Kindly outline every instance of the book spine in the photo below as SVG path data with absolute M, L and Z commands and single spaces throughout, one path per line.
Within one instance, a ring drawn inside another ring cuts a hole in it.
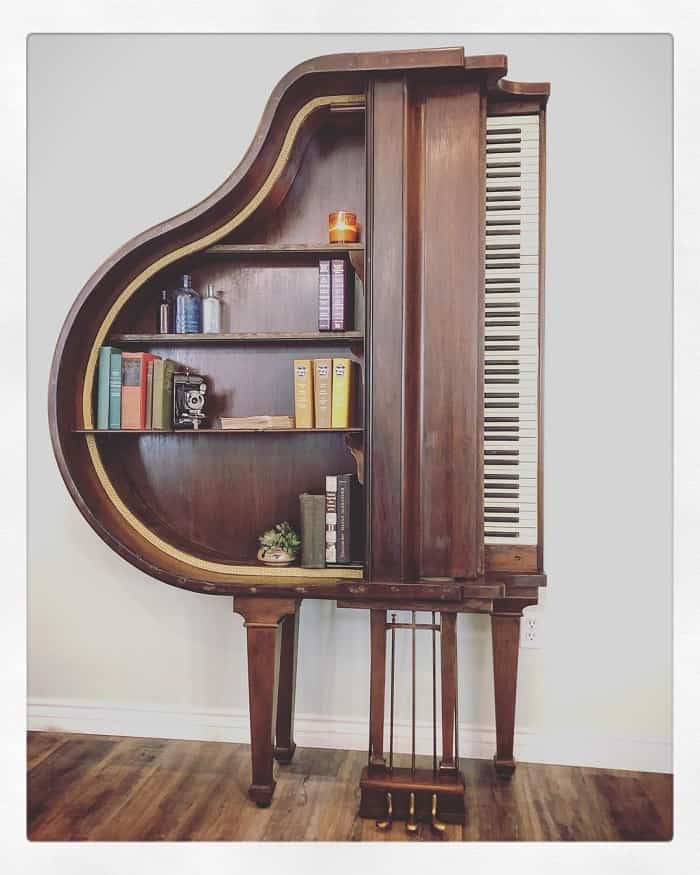
M 312 363 L 310 359 L 294 360 L 294 387 L 295 421 L 295 428 L 314 428 L 313 407 L 313 388 Z
M 110 371 L 110 365 L 112 348 L 108 346 L 102 346 L 99 352 L 97 383 L 97 429 L 109 429 L 109 424 Z
M 321 259 L 319 262 L 319 290 L 318 313 L 318 325 L 319 331 L 329 331 L 331 328 L 331 286 L 330 265 L 331 263 L 329 259 Z
M 153 397 L 153 376 L 155 361 L 153 360 L 148 362 L 147 367 L 146 407 L 145 424 L 145 429 L 152 429 Z
M 301 566 L 308 568 L 325 568 L 325 495 L 314 495 L 305 493 L 300 496 L 301 518 Z
M 165 360 L 157 360 L 153 362 L 152 383 L 152 422 L 151 427 L 156 430 L 161 430 L 165 428 L 163 416 L 164 371 L 167 361 Z
M 162 428 L 168 430 L 173 429 L 173 377 L 179 366 L 174 362 L 169 360 L 164 364 L 163 377 L 163 385 L 161 398 L 162 422 Z
M 351 279 L 347 259 L 331 259 L 331 331 L 343 331 L 348 330 L 349 324 L 350 294 L 350 283 Z
M 326 478 L 325 528 L 325 556 L 327 564 L 332 564 L 337 563 L 337 476 L 329 474 Z
M 331 423 L 333 428 L 350 428 L 351 378 L 352 360 L 345 358 L 333 359 L 332 378 L 332 408 Z
M 337 476 L 337 525 L 336 562 L 346 564 L 350 563 L 350 545 L 351 527 L 350 523 L 351 501 L 351 475 L 345 474 Z
M 147 364 L 156 357 L 147 353 L 122 353 L 122 372 L 121 425 L 122 429 L 144 429 L 146 422 Z
M 122 353 L 118 350 L 112 349 L 110 357 L 109 396 L 109 422 L 108 424 L 110 429 L 121 429 L 121 401 L 122 379 Z
M 332 378 L 332 359 L 313 359 L 314 375 L 313 379 L 314 389 L 314 399 L 315 427 L 320 428 L 331 428 L 331 400 Z

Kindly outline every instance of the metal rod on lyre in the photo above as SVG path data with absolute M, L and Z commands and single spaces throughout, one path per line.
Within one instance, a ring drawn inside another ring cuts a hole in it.
M 414 609 L 412 612 L 412 622 L 413 626 L 412 631 L 412 747 L 411 770 L 411 774 L 415 776 L 415 746 L 416 724 L 416 630 L 415 626 L 416 620 L 416 613 Z
M 393 772 L 393 752 L 394 730 L 394 701 L 395 679 L 395 626 L 396 614 L 392 614 L 391 643 L 391 653 L 390 658 L 391 662 L 390 675 L 390 715 L 389 766 L 390 772 Z
M 455 647 L 456 651 L 455 658 L 455 708 L 454 731 L 455 765 L 456 769 L 459 769 L 459 718 L 458 691 L 459 687 L 458 670 L 459 649 L 456 647 L 457 631 L 457 624 L 455 624 Z
M 435 613 L 433 610 L 432 615 L 432 707 L 433 746 L 433 774 L 437 773 L 437 724 L 436 717 L 437 713 L 436 706 L 436 640 Z

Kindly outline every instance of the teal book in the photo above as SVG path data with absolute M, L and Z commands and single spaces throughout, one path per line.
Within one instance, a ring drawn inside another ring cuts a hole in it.
M 114 348 L 110 348 L 109 389 L 109 418 L 108 423 L 110 429 L 121 429 L 121 394 L 122 382 L 121 351 Z
M 97 379 L 97 422 L 96 427 L 99 429 L 109 429 L 109 406 L 110 384 L 110 364 L 112 348 L 108 346 L 102 346 L 99 351 Z

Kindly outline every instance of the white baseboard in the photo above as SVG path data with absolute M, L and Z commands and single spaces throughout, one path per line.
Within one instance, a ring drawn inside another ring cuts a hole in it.
M 34 698 L 28 701 L 28 730 L 249 743 L 248 711 L 235 709 L 199 710 L 191 707 Z M 598 733 L 563 731 L 553 732 L 524 728 L 516 730 L 515 756 L 518 761 L 666 773 L 672 771 L 672 743 L 668 739 L 602 735 Z M 361 718 L 298 714 L 295 718 L 295 741 L 301 747 L 366 750 L 368 742 L 368 721 Z M 491 759 L 495 751 L 495 731 L 493 727 L 462 724 L 459 728 L 459 757 Z M 432 754 L 432 733 L 430 724 L 423 722 L 416 725 L 416 747 L 419 754 Z M 396 721 L 394 748 L 398 753 L 410 751 L 410 726 L 408 721 Z

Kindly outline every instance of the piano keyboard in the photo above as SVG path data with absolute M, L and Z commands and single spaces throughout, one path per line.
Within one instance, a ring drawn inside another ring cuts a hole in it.
M 486 544 L 537 545 L 538 368 L 539 124 L 538 116 L 500 116 L 487 118 L 486 173 L 484 379 L 484 531 Z

